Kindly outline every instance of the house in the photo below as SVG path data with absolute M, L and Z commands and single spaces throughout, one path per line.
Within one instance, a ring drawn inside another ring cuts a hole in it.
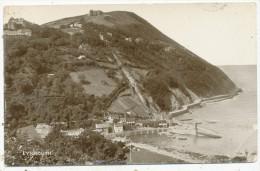
M 114 131 L 115 133 L 119 132 L 123 132 L 123 125 L 121 124 L 114 124 Z
M 51 78 L 55 75 L 53 74 L 48 74 L 47 77 L 49 78 Z
M 141 38 L 136 38 L 135 41 L 137 43 L 141 42 L 142 41 L 144 40 Z
M 104 40 L 104 36 L 101 34 L 99 34 L 100 40 L 104 41 L 102 40 Z
M 16 18 L 11 17 L 8 22 L 7 24 L 7 28 L 11 30 L 19 29 L 20 28 L 25 26 L 25 22 L 23 18 L 19 18 L 15 19 Z M 19 25 L 21 26 L 18 26 Z
M 110 115 L 109 115 L 108 119 L 110 123 L 113 123 L 115 121 L 119 121 L 119 117 L 118 114 L 112 114 Z
M 82 58 L 86 58 L 85 55 L 79 55 L 81 56 L 77 57 L 79 60 L 84 59 Z
M 74 28 L 82 28 L 82 24 L 78 22 L 76 22 L 69 25 L 71 26 L 69 27 Z
M 66 130 L 66 131 L 61 130 L 61 132 L 65 133 L 65 135 L 69 136 L 78 137 L 83 131 L 84 133 L 84 129 L 83 128 L 79 128 L 79 129 L 70 130 Z
M 81 30 L 77 28 L 71 27 L 73 28 L 68 28 L 62 30 L 70 35 L 73 35 L 77 33 L 81 32 Z
M 48 125 L 44 123 L 39 123 L 41 124 L 37 124 L 36 129 L 37 133 L 41 136 L 40 137 L 44 139 L 51 131 L 52 130 L 52 126 Z
M 119 122 L 122 123 L 126 123 L 126 117 L 122 117 L 124 118 L 120 118 Z
M 160 124 L 159 122 L 159 127 L 168 127 L 168 124 L 165 122 L 161 122 Z
M 155 123 L 149 119 L 147 120 L 141 120 L 137 121 L 135 125 L 143 127 L 149 127 L 153 125 Z
M 112 37 L 112 33 L 108 32 L 107 31 L 107 35 L 111 37 Z
M 51 122 L 50 125 L 51 126 L 54 128 L 55 127 L 59 127 L 61 129 L 68 129 L 69 125 L 68 122 Z
M 19 29 L 17 30 L 4 30 L 4 35 L 13 36 L 20 36 L 24 35 L 27 36 L 31 36 L 32 34 L 31 30 L 29 29 Z
M 131 124 L 129 125 L 135 124 L 135 118 L 126 118 L 126 124 Z
M 29 125 L 31 126 L 28 126 L 17 129 L 16 133 L 17 137 L 18 137 L 25 140 L 30 141 L 32 141 L 33 140 L 38 142 L 42 144 L 43 143 L 44 143 L 43 139 L 41 137 L 37 132 L 34 126 L 33 125 Z
M 125 41 L 132 42 L 132 38 L 125 38 Z
M 98 132 L 111 133 L 112 126 L 111 123 L 103 123 L 101 124 L 97 124 L 95 125 L 96 129 Z

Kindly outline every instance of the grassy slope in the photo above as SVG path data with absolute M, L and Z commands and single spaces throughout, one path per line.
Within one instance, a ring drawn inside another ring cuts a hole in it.
M 82 85 L 84 88 L 86 93 L 89 94 L 93 94 L 97 96 L 102 96 L 103 94 L 107 95 L 111 93 L 116 87 L 116 84 L 112 79 L 108 78 L 104 71 L 97 68 L 93 68 L 80 72 L 74 72 L 70 73 L 71 78 L 76 82 L 80 82 L 78 75 L 81 74 L 85 75 L 85 80 L 89 81 L 91 83 L 89 84 L 82 84 Z
M 165 108 L 165 104 L 168 103 L 171 97 L 171 92 L 167 90 L 167 85 L 163 84 L 170 84 L 171 81 L 175 87 L 181 88 L 182 91 L 187 94 L 184 87 L 188 88 L 200 97 L 207 97 L 216 95 L 230 93 L 237 87 L 235 85 L 221 70 L 207 62 L 191 52 L 176 42 L 172 40 L 163 34 L 153 26 L 143 19 L 135 14 L 130 12 L 118 11 L 108 12 L 104 16 L 88 17 L 85 16 L 85 22 L 92 22 L 96 24 L 105 26 L 126 37 L 137 38 L 141 38 L 153 45 L 141 47 L 138 44 L 135 48 L 126 46 L 123 50 L 123 56 L 132 63 L 150 68 L 150 74 L 142 82 L 145 86 L 146 92 L 150 94 L 156 102 L 157 104 L 161 103 L 161 108 Z M 47 24 L 54 25 L 74 21 L 79 21 L 82 16 L 74 17 L 60 20 Z M 169 52 L 165 52 L 162 47 L 166 47 L 171 45 L 175 49 Z M 154 84 L 151 85 L 151 80 Z

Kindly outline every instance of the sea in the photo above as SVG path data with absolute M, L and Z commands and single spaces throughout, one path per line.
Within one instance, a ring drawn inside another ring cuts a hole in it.
M 257 80 L 257 69 L 256 65 L 244 65 L 242 66 L 219 66 L 220 69 L 225 72 L 238 88 L 242 88 L 243 92 L 233 98 L 222 101 L 206 103 L 201 107 L 192 109 L 189 113 L 175 117 L 183 123 L 194 125 L 195 123 L 202 122 L 199 126 L 213 131 L 220 135 L 221 138 L 198 137 L 190 135 L 179 135 L 176 137 L 170 137 L 166 135 L 158 135 L 160 134 L 131 136 L 131 141 L 138 142 L 160 147 L 172 148 L 209 155 L 222 155 L 232 157 L 243 155 L 257 155 Z

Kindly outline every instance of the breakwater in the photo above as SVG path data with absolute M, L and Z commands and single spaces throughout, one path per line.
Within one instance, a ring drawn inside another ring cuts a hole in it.
M 222 100 L 231 99 L 240 92 L 243 90 L 240 89 L 238 89 L 234 91 L 234 93 L 224 95 L 220 95 L 212 97 L 199 99 L 194 101 L 195 102 L 190 104 L 184 105 L 183 104 L 182 109 L 174 111 L 173 111 L 168 114 L 170 118 L 173 117 L 183 114 L 188 113 L 190 109 L 194 107 L 199 106 L 203 103 L 210 102 L 220 101 Z

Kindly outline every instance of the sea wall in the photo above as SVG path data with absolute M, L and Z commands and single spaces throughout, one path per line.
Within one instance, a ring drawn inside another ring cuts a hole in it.
M 173 117 L 183 114 L 188 113 L 191 108 L 201 105 L 202 103 L 218 101 L 223 100 L 230 99 L 232 98 L 240 92 L 243 90 L 241 89 L 236 89 L 233 93 L 224 95 L 213 96 L 213 97 L 199 99 L 190 104 L 186 105 L 184 105 L 183 104 L 182 109 L 170 112 L 169 115 L 169 117 Z

